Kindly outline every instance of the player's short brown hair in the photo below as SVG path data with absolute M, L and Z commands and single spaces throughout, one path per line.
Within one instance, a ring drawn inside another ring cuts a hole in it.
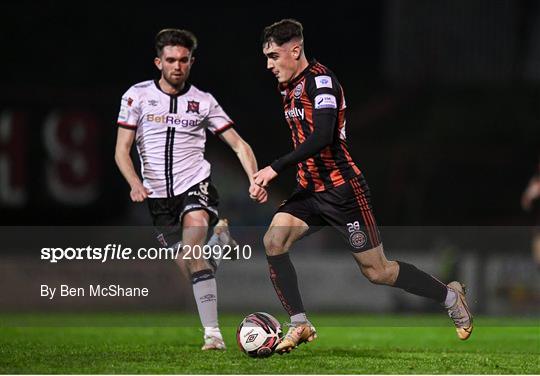
M 273 42 L 279 46 L 280 46 L 294 39 L 303 39 L 303 28 L 302 24 L 298 21 L 294 19 L 283 19 L 264 28 L 262 35 L 262 45 Z
M 193 33 L 187 30 L 176 29 L 172 28 L 168 28 L 162 30 L 158 32 L 155 38 L 155 45 L 157 56 L 161 56 L 164 46 L 182 46 L 186 48 L 192 52 L 197 48 L 197 39 Z

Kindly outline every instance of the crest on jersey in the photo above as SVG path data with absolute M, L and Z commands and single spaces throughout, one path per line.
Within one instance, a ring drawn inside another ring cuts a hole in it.
M 127 102 L 128 106 L 131 106 L 133 102 L 133 99 L 130 97 L 128 97 Z
M 186 113 L 190 113 L 190 112 L 199 114 L 199 106 L 200 102 L 194 101 L 188 101 L 187 104 L 187 108 Z
M 299 99 L 301 96 L 303 92 L 304 86 L 303 82 L 301 82 L 295 87 L 294 92 L 293 94 L 296 99 Z

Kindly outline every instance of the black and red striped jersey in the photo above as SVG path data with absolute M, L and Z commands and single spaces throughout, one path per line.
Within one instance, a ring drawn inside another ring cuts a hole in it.
M 314 131 L 314 118 L 319 114 L 334 114 L 336 124 L 324 124 L 324 126 L 335 126 L 331 143 L 315 154 L 297 163 L 297 180 L 302 187 L 311 191 L 319 192 L 336 187 L 359 175 L 360 171 L 352 159 L 348 150 L 345 128 L 346 124 L 345 113 L 346 105 L 343 90 L 333 72 L 315 60 L 312 60 L 307 68 L 290 83 L 279 85 L 283 100 L 285 118 L 290 128 L 293 144 L 295 149 L 305 141 Z

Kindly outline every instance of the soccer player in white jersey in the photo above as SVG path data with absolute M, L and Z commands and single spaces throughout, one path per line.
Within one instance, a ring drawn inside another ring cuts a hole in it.
M 173 246 L 181 241 L 186 249 L 204 245 L 209 227 L 215 225 L 218 220 L 217 206 L 219 198 L 210 178 L 210 164 L 204 158 L 206 129 L 218 136 L 232 148 L 237 155 L 249 180 L 249 196 L 256 201 L 263 204 L 267 199 L 267 193 L 265 189 L 255 184 L 252 177 L 257 170 L 257 162 L 251 148 L 233 128 L 233 122 L 210 93 L 202 91 L 187 82 L 194 59 L 193 53 L 197 46 L 197 39 L 190 31 L 175 29 L 164 29 L 156 35 L 155 44 L 157 55 L 153 62 L 161 72 L 161 79 L 141 82 L 133 86 L 123 95 L 118 120 L 118 128 L 115 158 L 117 165 L 131 188 L 130 196 L 133 202 L 147 201 L 154 225 L 161 234 L 157 237 L 164 245 Z M 204 258 L 185 260 L 192 281 L 194 294 L 204 332 L 203 350 L 224 349 L 225 345 L 219 328 L 217 309 L 217 289 L 213 269 Z M 130 151 L 135 140 L 141 163 L 142 182 L 136 172 L 130 156 Z

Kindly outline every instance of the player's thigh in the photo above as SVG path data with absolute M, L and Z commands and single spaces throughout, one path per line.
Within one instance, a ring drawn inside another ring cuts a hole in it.
M 267 255 L 275 255 L 287 252 L 293 243 L 305 235 L 309 228 L 308 224 L 303 220 L 289 213 L 283 212 L 277 212 L 274 216 L 270 225 L 264 237 L 264 242 Z
M 290 247 L 295 241 L 316 231 L 324 224 L 317 210 L 313 193 L 298 187 L 289 198 L 280 205 L 264 238 L 265 248 L 268 255 L 273 255 L 287 252 Z
M 361 175 L 335 188 L 316 194 L 317 202 L 322 218 L 339 232 L 349 248 L 353 252 L 362 252 L 377 248 L 381 243 L 380 233 L 374 216 L 370 200 L 370 195 L 369 188 Z

